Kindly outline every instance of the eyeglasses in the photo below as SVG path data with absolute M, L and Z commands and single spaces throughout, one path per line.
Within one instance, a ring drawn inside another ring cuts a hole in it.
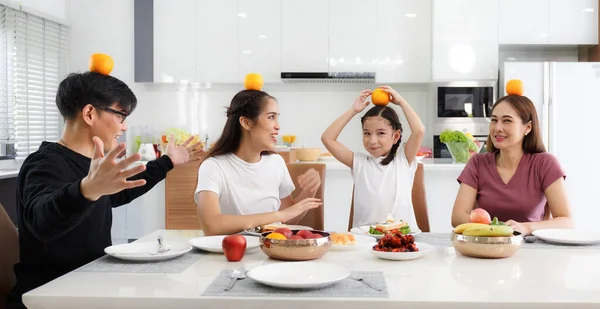
M 110 112 L 117 115 L 121 117 L 120 123 L 123 123 L 128 115 L 127 113 L 112 109 L 113 108 L 105 107 L 97 107 L 100 109 L 105 111 Z

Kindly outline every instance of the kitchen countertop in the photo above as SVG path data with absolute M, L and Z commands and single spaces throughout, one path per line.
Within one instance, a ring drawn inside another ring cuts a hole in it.
M 389 297 L 360 298 L 356 297 L 346 298 L 330 296 L 312 297 L 282 297 L 277 295 L 245 297 L 224 296 L 220 297 L 201 296 L 204 291 L 222 270 L 244 267 L 248 270 L 261 265 L 272 263 L 288 263 L 271 260 L 259 249 L 248 251 L 241 262 L 228 263 L 222 254 L 206 254 L 186 269 L 179 273 L 72 272 L 23 295 L 24 304 L 30 309 L 113 308 L 128 308 L 161 309 L 166 307 L 186 309 L 199 308 L 285 308 L 289 309 L 316 308 L 340 308 L 349 309 L 375 307 L 431 309 L 435 308 L 456 309 L 483 307 L 490 309 L 559 308 L 598 308 L 600 304 L 599 288 L 600 268 L 596 267 L 600 255 L 600 248 L 522 248 L 514 256 L 503 259 L 479 259 L 462 256 L 447 244 L 440 244 L 424 257 L 410 261 L 389 261 L 379 259 L 371 254 L 369 245 L 350 251 L 330 251 L 316 262 L 332 263 L 353 270 L 384 272 Z M 139 241 L 155 241 L 158 234 L 163 235 L 165 244 L 174 241 L 186 241 L 201 234 L 193 231 L 158 230 L 144 237 Z
M 17 177 L 19 173 L 19 169 L 0 169 L 0 179 L 16 178 Z
M 443 170 L 458 171 L 462 171 L 466 165 L 463 163 L 453 163 L 453 159 L 441 159 L 425 158 L 420 161 L 424 164 L 424 168 L 427 172 L 429 170 L 434 171 Z M 340 162 L 336 160 L 320 160 L 316 161 L 298 161 L 293 163 L 300 164 L 311 164 L 319 163 L 326 164 L 328 170 L 349 170 L 349 168 Z

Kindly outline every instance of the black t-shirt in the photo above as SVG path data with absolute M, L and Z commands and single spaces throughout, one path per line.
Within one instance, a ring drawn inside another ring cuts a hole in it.
M 166 177 L 167 172 L 174 168 L 170 158 L 165 156 L 147 163 L 145 171 L 131 178 L 134 179 L 146 179 L 146 185 L 122 191 L 116 194 L 102 197 L 94 202 L 87 200 L 80 192 L 80 182 L 88 173 L 92 160 L 57 143 L 43 142 L 39 149 L 27 157 L 20 170 L 17 182 L 17 202 L 20 256 L 20 261 L 14 268 L 17 279 L 16 287 L 10 297 L 11 302 L 20 301 L 22 294 L 57 278 L 104 255 L 104 249 L 111 245 L 112 208 L 126 204 L 145 193 Z

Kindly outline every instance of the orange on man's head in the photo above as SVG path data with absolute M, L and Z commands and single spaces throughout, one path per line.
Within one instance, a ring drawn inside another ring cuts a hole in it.
M 89 59 L 89 71 L 96 72 L 105 75 L 109 75 L 113 69 L 114 63 L 113 59 L 109 55 L 98 53 L 92 55 Z
M 523 82 L 520 80 L 516 79 L 512 79 L 507 82 L 506 87 L 506 93 L 509 95 L 516 95 L 520 96 L 523 95 L 524 91 Z

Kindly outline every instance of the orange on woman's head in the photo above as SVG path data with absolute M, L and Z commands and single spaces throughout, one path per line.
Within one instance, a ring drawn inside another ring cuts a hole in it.
M 371 96 L 371 100 L 374 105 L 386 106 L 389 102 L 390 100 L 390 96 L 387 92 L 380 88 L 378 88 L 373 91 Z
M 89 67 L 90 71 L 99 73 L 105 75 L 109 75 L 113 69 L 114 63 L 112 57 L 105 54 L 97 53 L 92 55 L 89 59 Z
M 506 93 L 509 95 L 516 95 L 520 96 L 523 95 L 524 91 L 523 82 L 520 80 L 516 79 L 512 79 L 507 82 L 506 87 Z
M 264 84 L 263 79 L 261 75 L 256 73 L 250 73 L 245 76 L 244 84 L 244 88 L 247 90 L 261 90 Z

